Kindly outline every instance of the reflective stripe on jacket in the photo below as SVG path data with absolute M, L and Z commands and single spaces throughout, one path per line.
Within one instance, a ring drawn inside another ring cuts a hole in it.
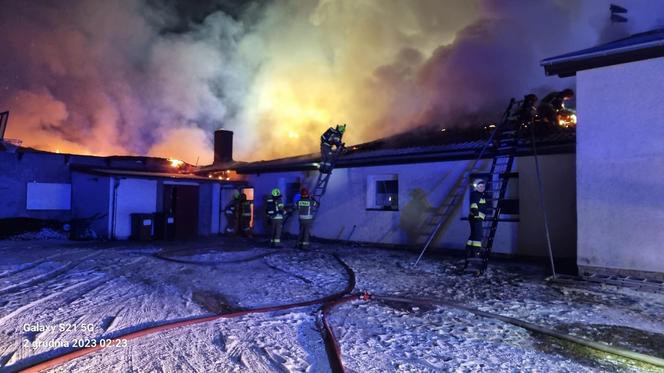
M 317 202 L 309 198 L 302 198 L 297 203 L 299 218 L 305 220 L 313 219 L 313 208 Z
M 488 211 L 486 201 L 484 197 L 484 193 L 481 193 L 477 191 L 472 191 L 470 197 L 470 203 L 471 215 L 475 218 L 484 220 Z

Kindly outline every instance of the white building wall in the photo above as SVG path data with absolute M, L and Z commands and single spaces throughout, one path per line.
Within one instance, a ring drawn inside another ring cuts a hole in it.
M 576 213 L 575 154 L 557 154 L 538 157 L 541 174 L 544 199 L 544 205 L 546 209 L 551 237 L 551 244 L 554 258 L 574 258 L 576 251 L 577 236 L 576 231 Z M 544 215 L 541 204 L 534 157 L 522 157 L 518 159 L 518 190 L 520 222 L 518 226 L 518 254 L 533 256 L 548 256 L 548 251 L 544 221 Z
M 115 238 L 120 239 L 128 239 L 131 234 L 131 213 L 155 213 L 157 205 L 157 181 L 153 180 L 131 179 L 117 178 L 115 182 L 119 182 L 115 195 L 115 215 L 114 228 Z
M 664 108 L 662 102 L 662 88 L 664 84 L 664 57 L 583 71 L 577 74 L 577 101 L 579 124 L 577 131 L 577 177 L 578 231 L 578 265 L 644 271 L 664 272 L 664 251 L 661 246 L 664 241 L 664 200 L 660 197 L 664 181 Z
M 313 235 L 321 238 L 420 246 L 425 237 L 418 237 L 418 227 L 431 214 L 428 209 L 439 206 L 455 184 L 473 162 L 469 160 L 441 162 L 334 169 L 313 229 Z M 574 181 L 574 154 L 540 156 L 545 181 L 553 180 L 557 187 L 547 189 L 554 244 L 565 248 L 556 250 L 556 254 L 573 257 L 575 246 L 574 224 L 575 208 Z M 518 193 L 521 200 L 521 222 L 500 222 L 493 250 L 499 253 L 546 256 L 546 248 L 539 205 L 530 206 L 538 201 L 534 182 L 519 182 L 514 183 Z M 313 171 L 303 172 L 272 173 L 249 175 L 248 182 L 256 188 L 256 207 L 257 217 L 255 230 L 259 233 L 267 233 L 262 197 L 277 185 L 284 191 L 286 183 L 300 181 L 312 190 L 318 173 Z M 367 210 L 367 179 L 373 175 L 398 175 L 399 195 L 399 211 L 381 211 Z M 462 220 L 468 213 L 467 194 L 463 206 L 457 210 L 451 222 L 434 246 L 447 249 L 463 249 L 469 234 L 468 220 Z M 533 162 L 522 161 L 529 157 L 517 159 L 516 165 L 526 178 L 534 177 Z M 297 231 L 297 216 L 288 221 L 286 229 L 294 235 Z M 529 229 L 538 229 L 537 233 L 525 232 L 521 224 Z M 485 168 L 489 168 L 491 160 L 484 160 Z
M 221 186 L 217 184 L 213 184 L 210 186 L 212 195 L 211 196 L 211 204 L 210 208 L 211 220 L 211 225 L 210 234 L 214 235 L 220 233 L 220 221 L 221 217 L 220 214 L 221 192 Z

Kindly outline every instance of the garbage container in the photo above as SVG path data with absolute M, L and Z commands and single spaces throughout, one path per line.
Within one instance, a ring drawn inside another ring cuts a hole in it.
M 162 212 L 154 214 L 155 230 L 154 238 L 160 240 L 173 240 L 175 237 L 175 230 L 174 217 L 171 215 Z
M 143 213 L 135 213 L 131 215 L 131 236 L 133 240 L 144 241 L 148 241 L 152 239 L 152 235 L 154 223 L 154 218 L 153 214 Z

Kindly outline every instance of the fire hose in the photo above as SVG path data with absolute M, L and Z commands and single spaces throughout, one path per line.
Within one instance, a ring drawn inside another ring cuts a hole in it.
M 489 312 L 483 311 L 467 306 L 439 299 L 431 298 L 413 298 L 393 296 L 367 295 L 369 299 L 407 303 L 449 307 L 455 308 L 469 312 L 479 316 L 496 319 L 522 328 L 559 339 L 564 340 L 590 348 L 652 365 L 657 367 L 664 368 L 664 359 L 654 356 L 640 353 L 579 337 L 563 333 L 535 324 L 515 318 Z
M 336 255 L 333 256 L 343 266 L 348 276 L 348 281 L 346 286 L 343 290 L 321 298 L 302 302 L 243 310 L 222 314 L 200 317 L 158 325 L 114 337 L 114 341 L 124 339 L 129 340 L 164 331 L 207 322 L 219 319 L 240 317 L 250 314 L 263 313 L 310 306 L 323 303 L 322 312 L 323 335 L 331 368 L 336 373 L 345 373 L 340 347 L 328 318 L 332 310 L 339 305 L 357 300 L 370 301 L 390 301 L 403 303 L 449 307 L 459 309 L 483 317 L 496 319 L 522 328 L 604 352 L 659 367 L 664 369 L 664 359 L 658 357 L 640 353 L 583 338 L 561 333 L 545 327 L 515 318 L 489 312 L 437 298 L 414 298 L 385 295 L 371 295 L 366 292 L 360 294 L 348 295 L 355 288 L 355 275 L 351 268 Z M 21 372 L 38 372 L 56 366 L 102 349 L 105 347 L 98 346 L 78 349 L 24 368 Z
M 184 320 L 172 322 L 168 322 L 163 324 L 145 328 L 113 337 L 110 344 L 103 345 L 99 344 L 93 347 L 88 347 L 77 349 L 31 365 L 20 370 L 20 372 L 39 372 L 62 364 L 75 359 L 103 349 L 116 343 L 122 340 L 132 340 L 145 336 L 169 330 L 203 323 L 220 319 L 240 317 L 251 314 L 264 313 L 304 307 L 320 304 L 325 304 L 336 301 L 342 298 L 353 290 L 355 286 L 355 274 L 349 266 L 335 254 L 333 257 L 342 265 L 348 276 L 347 286 L 341 291 L 317 299 L 283 305 L 262 307 L 208 316 L 196 317 Z M 338 364 L 337 360 L 329 364 Z

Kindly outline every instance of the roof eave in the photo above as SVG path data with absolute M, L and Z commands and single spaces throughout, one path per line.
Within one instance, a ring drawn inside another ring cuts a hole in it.
M 544 67 L 546 76 L 555 75 L 562 77 L 574 76 L 579 71 L 602 67 L 655 58 L 664 57 L 664 41 L 660 41 L 656 43 L 643 44 L 637 49 L 633 48 L 629 49 L 622 49 L 601 53 L 597 53 L 575 56 L 568 58 L 551 59 L 543 60 L 540 65 Z
M 370 157 L 355 159 L 340 159 L 335 168 L 343 168 L 366 167 L 387 165 L 439 162 L 470 159 L 476 158 L 481 150 L 481 146 L 474 149 L 470 149 L 457 151 L 444 151 L 402 155 L 385 155 L 377 157 Z M 256 174 L 286 172 L 309 171 L 314 171 L 318 169 L 310 163 L 298 164 L 269 165 L 237 168 L 236 172 L 240 174 Z M 549 144 L 538 144 L 538 154 L 562 154 L 575 152 L 575 142 L 569 142 Z M 532 155 L 532 147 L 522 147 L 517 150 L 517 156 L 525 156 Z M 487 153 L 484 158 L 491 158 L 493 155 Z

